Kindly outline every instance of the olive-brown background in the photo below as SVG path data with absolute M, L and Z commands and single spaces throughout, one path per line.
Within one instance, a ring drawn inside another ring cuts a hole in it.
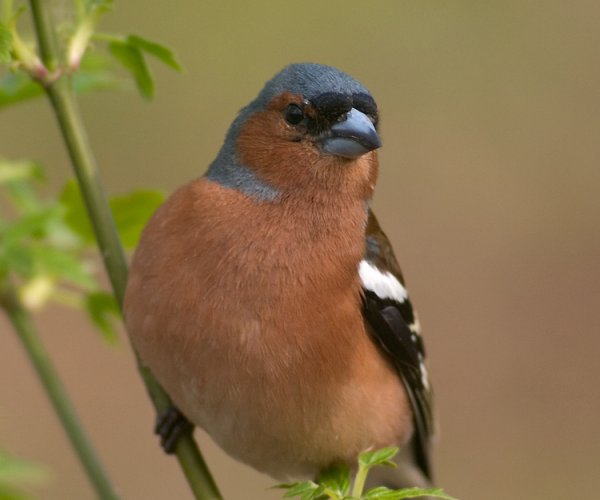
M 214 156 L 236 111 L 255 96 L 265 80 L 290 61 L 313 61 L 339 66 L 366 84 L 377 98 L 382 114 L 382 170 L 374 205 L 398 253 L 424 326 L 441 427 L 435 458 L 438 483 L 463 500 L 598 498 L 600 485 L 600 362 L 600 170 L 599 166 L 600 66 L 600 5 L 594 1 L 412 2 L 396 0 L 376 2 L 150 2 L 121 0 L 103 24 L 104 30 L 139 33 L 175 47 L 187 70 L 183 76 L 154 65 L 158 95 L 150 106 L 132 93 L 101 93 L 82 98 L 81 106 L 109 193 L 121 193 L 136 187 L 155 187 L 168 191 L 201 174 Z M 39 315 L 38 324 L 79 411 L 124 499 L 191 498 L 174 460 L 163 456 L 150 432 L 153 416 L 126 342 L 115 349 L 102 344 L 85 320 L 76 313 L 55 306 Z M 94 497 L 6 319 L 0 317 L 0 445 L 16 454 L 49 464 L 54 474 L 51 483 L 35 490 L 41 499 L 86 499 Z M 10 158 L 31 157 L 46 164 L 54 191 L 71 175 L 65 153 L 46 102 L 39 100 L 0 113 L 0 154 Z M 274 482 L 225 457 L 203 434 L 197 434 L 226 499 L 271 499 L 279 496 L 264 489 Z

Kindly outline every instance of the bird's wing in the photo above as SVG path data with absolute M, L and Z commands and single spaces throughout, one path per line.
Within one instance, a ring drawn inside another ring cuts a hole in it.
M 380 227 L 373 213 L 369 209 L 368 222 L 366 232 L 366 249 L 364 259 L 360 262 L 359 272 L 363 289 L 363 314 L 369 326 L 368 330 L 376 343 L 388 357 L 402 379 L 411 403 L 415 428 L 414 444 L 416 462 L 426 476 L 431 479 L 431 469 L 429 455 L 430 443 L 434 430 L 431 389 L 425 364 L 425 352 L 418 321 L 405 288 L 402 274 L 388 239 Z

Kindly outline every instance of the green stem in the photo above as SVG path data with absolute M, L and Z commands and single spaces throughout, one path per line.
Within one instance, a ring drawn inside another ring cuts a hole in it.
M 28 313 L 19 299 L 14 288 L 6 278 L 0 284 L 0 307 L 4 309 L 11 323 L 16 331 L 61 422 L 99 498 L 106 499 L 114 499 L 118 498 L 80 422 L 57 373 L 54 368 Z
M 328 496 L 330 500 L 340 500 L 340 496 L 334 491 L 329 488 L 325 488 L 323 491 L 324 494 Z
M 120 308 L 122 308 L 127 278 L 127 266 L 124 254 L 98 172 L 93 154 L 85 133 L 85 128 L 79 113 L 69 79 L 62 77 L 45 88 L 54 110 L 93 226 L 104 263 L 115 296 Z M 203 500 L 210 500 L 222 498 L 193 438 L 193 434 L 191 430 L 179 438 L 175 453 L 188 482 L 196 498 Z M 41 0 L 30 0 L 35 27 L 43 60 L 50 68 L 55 69 L 51 64 L 58 59 L 46 1 Z M 160 386 L 149 370 L 145 369 L 137 359 L 138 367 L 154 406 L 159 414 L 166 410 L 171 404 L 169 397 Z
M 50 72 L 54 71 L 58 65 L 58 52 L 56 39 L 53 30 L 53 25 L 50 21 L 50 15 L 49 11 L 45 6 L 43 0 L 30 0 L 33 19 L 38 40 L 40 53 L 43 61 Z
M 125 257 L 116 228 L 98 173 L 97 169 L 69 83 L 66 78 L 62 78 L 47 88 L 47 94 L 51 102 L 70 156 L 85 203 L 93 226 L 104 263 L 118 304 L 122 307 L 127 279 L 127 266 Z
M 352 498 L 361 498 L 365 485 L 367 476 L 369 471 L 369 468 L 359 464 L 359 468 L 355 477 L 353 486 L 352 491 Z

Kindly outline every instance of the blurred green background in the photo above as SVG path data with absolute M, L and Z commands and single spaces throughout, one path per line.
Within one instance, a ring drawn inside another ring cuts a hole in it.
M 438 484 L 462 500 L 597 498 L 600 487 L 600 389 L 600 162 L 600 3 L 591 1 L 478 1 L 280 2 L 119 1 L 100 27 L 108 31 L 141 34 L 174 47 L 187 70 L 183 76 L 156 65 L 157 96 L 151 105 L 130 93 L 99 93 L 81 98 L 81 106 L 108 191 L 114 195 L 138 187 L 156 187 L 168 192 L 202 173 L 217 152 L 230 121 L 273 74 L 289 62 L 310 61 L 338 66 L 364 83 L 376 97 L 382 114 L 381 175 L 374 206 L 396 249 L 424 326 L 441 428 L 435 459 Z M 39 315 L 38 323 L 79 410 L 124 498 L 146 500 L 191 497 L 174 460 L 163 457 L 151 432 L 153 416 L 125 341 L 117 350 L 104 346 L 83 318 L 68 309 L 52 308 Z M 34 490 L 44 499 L 85 499 L 94 497 L 14 336 L 2 316 L 0 323 L 0 444 L 13 453 L 49 464 L 55 476 L 50 485 Z M 71 174 L 65 152 L 46 101 L 40 100 L 0 112 L 0 155 L 38 159 L 48 168 L 51 188 L 56 191 Z M 264 489 L 274 482 L 227 458 L 202 433 L 197 434 L 226 499 L 272 499 L 280 496 Z

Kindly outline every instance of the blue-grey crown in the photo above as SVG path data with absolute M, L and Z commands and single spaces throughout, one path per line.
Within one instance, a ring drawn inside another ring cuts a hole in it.
M 331 92 L 347 94 L 364 93 L 369 93 L 365 87 L 349 75 L 335 68 L 325 65 L 310 63 L 291 64 L 286 67 L 267 82 L 255 101 L 250 106 L 255 105 L 254 109 L 266 106 L 271 99 L 285 91 L 289 91 L 295 94 L 301 94 L 309 100 L 323 93 Z

